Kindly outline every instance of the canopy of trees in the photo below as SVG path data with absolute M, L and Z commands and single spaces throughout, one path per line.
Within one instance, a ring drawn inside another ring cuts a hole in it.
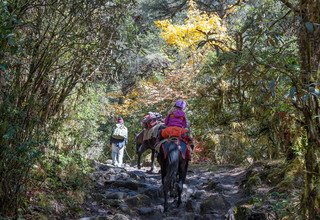
M 304 219 L 315 219 L 320 216 L 320 106 L 319 102 L 320 88 L 320 0 L 182 0 L 177 1 L 155 0 L 96 0 L 47 0 L 5 0 L 0 3 L 0 217 L 15 217 L 28 214 L 28 207 L 36 201 L 40 204 L 45 190 L 78 192 L 85 183 L 92 159 L 104 161 L 109 157 L 108 135 L 117 115 L 124 117 L 130 131 L 128 153 L 134 157 L 134 134 L 140 130 L 140 120 L 149 111 L 157 111 L 165 115 L 175 100 L 181 97 L 188 102 L 187 113 L 197 145 L 195 159 L 220 164 L 247 165 L 253 161 L 270 160 L 280 160 L 289 165 L 301 161 L 303 184 L 299 188 L 301 193 L 300 208 L 295 214 Z

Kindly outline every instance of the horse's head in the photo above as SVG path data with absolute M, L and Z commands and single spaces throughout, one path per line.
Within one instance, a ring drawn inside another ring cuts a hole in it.
M 143 142 L 143 136 L 144 132 L 142 130 L 140 133 L 136 134 L 135 135 L 136 150 L 136 152 L 138 152 L 140 147 Z

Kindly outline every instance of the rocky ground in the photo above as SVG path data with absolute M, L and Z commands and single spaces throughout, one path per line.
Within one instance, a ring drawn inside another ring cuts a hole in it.
M 109 164 L 96 163 L 96 171 L 90 176 L 95 183 L 93 191 L 87 199 L 84 205 L 86 212 L 82 219 L 115 219 L 119 220 L 134 219 L 165 219 L 169 220 L 178 219 L 212 219 L 216 220 L 223 219 L 267 219 L 265 215 L 260 215 L 249 213 L 245 210 L 242 210 L 242 205 L 247 203 L 251 199 L 246 194 L 242 187 L 247 177 L 248 169 L 230 166 L 220 167 L 216 167 L 216 171 L 211 171 L 207 168 L 195 165 L 191 165 L 188 172 L 186 184 L 184 185 L 183 198 L 183 204 L 177 209 L 175 199 L 171 198 L 171 206 L 168 212 L 163 213 L 163 202 L 161 184 L 161 178 L 159 173 L 149 173 L 144 169 L 138 170 L 134 167 L 126 166 L 123 168 L 116 168 Z

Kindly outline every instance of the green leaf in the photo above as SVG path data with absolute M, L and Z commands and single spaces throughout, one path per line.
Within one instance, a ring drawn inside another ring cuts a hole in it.
M 8 39 L 8 44 L 11 46 L 15 46 L 16 44 L 16 42 L 11 38 Z
M 16 130 L 12 127 L 10 127 L 7 131 L 5 135 L 3 135 L 3 137 L 5 140 L 9 140 L 13 139 L 16 132 Z
M 6 39 L 10 39 L 14 37 L 14 35 L 15 34 L 11 33 L 7 35 L 6 38 Z
M 293 98 L 294 98 L 294 97 L 296 93 L 296 87 L 291 87 L 290 92 L 290 97 Z
M 314 31 L 314 26 L 312 22 L 306 22 L 305 25 L 306 28 L 309 33 L 313 33 Z
M 6 65 L 4 64 L 0 64 L 0 70 L 5 71 L 6 69 Z

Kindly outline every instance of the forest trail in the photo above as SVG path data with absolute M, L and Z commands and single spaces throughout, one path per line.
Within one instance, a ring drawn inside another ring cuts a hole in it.
M 213 219 L 217 220 L 222 219 L 235 219 L 233 211 L 235 207 L 244 203 L 249 200 L 241 188 L 242 183 L 246 177 L 247 170 L 243 168 L 227 166 L 221 167 L 214 167 L 217 169 L 211 172 L 206 168 L 194 165 L 190 166 L 187 177 L 182 196 L 183 204 L 178 208 L 175 207 L 176 202 L 172 197 L 169 201 L 170 205 L 168 212 L 163 213 L 163 203 L 160 174 L 156 173 L 147 173 L 145 168 L 138 170 L 134 167 L 126 166 L 123 168 L 116 168 L 109 164 L 96 163 L 96 171 L 90 175 L 95 184 L 93 190 L 83 206 L 86 212 L 83 216 L 82 220 L 101 219 L 170 219 Z

